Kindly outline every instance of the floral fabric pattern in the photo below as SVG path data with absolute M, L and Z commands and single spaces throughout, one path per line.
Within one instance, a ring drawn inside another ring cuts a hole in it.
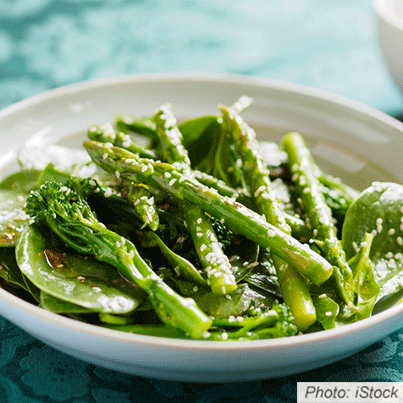
M 336 93 L 392 114 L 401 114 L 402 99 L 388 74 L 377 45 L 375 18 L 368 0 L 282 0 L 53 0 L 0 0 L 0 109 L 31 96 L 62 85 L 108 76 L 135 73 L 177 71 L 196 71 L 245 74 L 289 81 Z M 319 369 L 283 378 L 232 384 L 225 383 L 211 384 L 185 383 L 144 378 L 120 373 L 75 359 L 44 344 L 0 317 L 0 402 L 11 403 L 130 403 L 181 402 L 210 403 L 282 403 L 295 402 L 297 382 L 318 381 L 340 382 L 347 381 L 403 381 L 403 332 L 397 332 L 349 358 Z

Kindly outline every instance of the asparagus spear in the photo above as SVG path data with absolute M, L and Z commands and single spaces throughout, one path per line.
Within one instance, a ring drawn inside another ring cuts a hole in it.
M 127 150 L 92 141 L 85 141 L 83 144 L 93 161 L 108 172 L 118 172 L 122 178 L 136 182 L 148 184 L 150 191 L 159 190 L 165 191 L 178 200 L 184 200 L 200 208 L 215 217 L 219 217 L 233 231 L 243 235 L 264 248 L 270 248 L 273 254 L 278 256 L 316 284 L 320 285 L 330 277 L 333 271 L 332 265 L 319 255 L 276 227 L 264 220 L 261 215 L 230 198 L 221 195 L 214 189 L 207 187 L 188 175 L 183 173 L 170 164 L 141 158 Z
M 239 114 L 231 108 L 222 106 L 220 108 L 223 114 L 224 130 L 232 139 L 236 150 L 241 157 L 245 178 L 250 192 L 254 198 L 259 212 L 264 215 L 269 222 L 289 235 L 291 235 L 291 228 L 287 223 L 285 217 L 280 208 L 275 191 L 273 190 L 270 182 L 269 173 L 265 166 L 264 160 L 260 154 L 255 132 L 243 119 Z M 308 287 L 306 279 L 301 275 L 292 267 L 277 256 L 273 256 L 273 260 L 281 288 L 284 301 L 289 307 L 294 319 L 294 324 L 301 330 L 305 330 L 311 326 L 316 320 L 316 312 Z
M 110 125 L 93 125 L 88 130 L 88 137 L 92 140 L 107 143 L 111 143 L 116 146 L 126 149 L 134 153 L 138 153 L 142 157 L 146 158 L 157 159 L 156 154 L 151 150 L 145 149 L 133 141 L 130 136 L 122 132 L 117 131 Z M 246 200 L 251 197 L 243 189 L 235 189 L 213 176 L 195 169 L 192 171 L 194 176 L 198 181 L 207 186 L 216 189 L 221 195 L 242 200 Z M 304 221 L 287 213 L 284 213 L 287 224 L 290 225 L 293 234 L 298 237 L 300 236 L 304 237 L 309 236 L 311 232 Z M 237 107 L 237 113 L 242 112 L 250 104 L 251 99 L 244 96 L 239 99 L 231 108 Z M 155 129 L 155 122 L 153 119 L 153 129 L 155 133 L 154 140 L 158 137 Z
M 106 228 L 97 218 L 87 203 L 74 189 L 75 177 L 64 185 L 54 182 L 48 182 L 42 185 L 38 191 L 31 193 L 27 200 L 27 213 L 35 218 L 36 223 L 41 224 L 45 223 L 68 245 L 81 253 L 90 254 L 100 261 L 106 262 L 117 268 L 124 277 L 140 286 L 148 295 L 159 318 L 165 323 L 181 329 L 188 333 L 194 338 L 201 338 L 210 327 L 213 322 L 198 308 L 193 299 L 182 297 L 171 289 L 148 265 L 141 257 L 136 248 L 129 240 Z
M 228 294 L 232 292 L 236 289 L 236 280 L 231 270 L 231 265 L 215 235 L 213 227 L 209 219 L 201 209 L 196 206 L 189 206 L 185 202 L 181 202 L 180 204 L 185 217 L 187 227 L 192 237 L 194 245 L 200 261 L 207 275 L 209 284 L 213 293 L 218 294 Z M 163 106 L 157 112 L 155 116 L 156 128 L 159 140 L 163 150 L 165 159 L 170 163 L 181 164 L 182 171 L 192 178 L 193 173 L 190 167 L 191 163 L 186 150 L 182 143 L 182 136 L 176 125 L 176 120 L 168 104 Z
M 318 245 L 323 252 L 327 259 L 336 268 L 333 272 L 333 279 L 341 297 L 348 305 L 351 309 L 354 299 L 354 285 L 352 272 L 347 263 L 345 253 L 338 239 L 331 212 L 325 201 L 324 197 L 320 189 L 320 184 L 318 180 L 319 169 L 315 164 L 308 148 L 307 148 L 303 139 L 298 133 L 288 133 L 283 140 L 283 147 L 287 154 L 291 171 L 292 177 L 299 191 L 305 207 L 308 217 L 313 228 Z

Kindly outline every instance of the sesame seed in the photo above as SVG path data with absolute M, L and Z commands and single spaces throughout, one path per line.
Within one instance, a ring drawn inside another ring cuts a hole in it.
M 202 252 L 208 247 L 204 244 L 202 244 L 200 247 L 200 251 Z
M 392 228 L 388 231 L 388 235 L 394 235 L 395 234 L 395 230 L 396 229 Z
M 102 160 L 106 160 L 108 158 L 108 154 L 106 153 L 104 153 L 102 158 L 104 159 Z
M 223 332 L 221 336 L 223 340 L 227 340 L 228 338 L 228 334 L 225 332 Z
M 173 179 L 169 181 L 169 186 L 173 186 L 173 185 L 176 181 L 176 179 Z
M 119 171 L 115 171 L 115 175 L 119 180 L 120 176 L 120 172 Z
M 259 197 L 259 196 L 266 188 L 266 186 L 261 186 L 255 191 L 254 196 L 255 198 Z
M 299 184 L 302 186 L 306 185 L 306 177 L 304 176 L 300 176 L 299 180 Z
M 395 269 L 397 267 L 396 262 L 394 259 L 390 259 L 388 262 L 387 266 L 389 267 L 387 268 Z

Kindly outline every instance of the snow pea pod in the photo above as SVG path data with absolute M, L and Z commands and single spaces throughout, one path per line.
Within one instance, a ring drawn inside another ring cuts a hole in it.
M 65 314 L 70 313 L 89 313 L 94 312 L 94 310 L 57 298 L 47 293 L 42 291 L 40 294 L 40 306 L 45 309 L 51 311 L 55 313 L 61 313 Z
M 50 236 L 43 229 L 31 224 L 22 233 L 17 244 L 16 251 L 17 262 L 23 274 L 28 277 L 30 281 L 43 291 L 57 298 L 98 312 L 115 313 L 127 313 L 133 311 L 144 298 L 145 294 L 136 288 L 131 287 L 130 283 L 124 281 L 114 269 L 107 265 L 96 262 L 75 254 L 68 254 L 62 249 L 57 251 L 53 250 Z

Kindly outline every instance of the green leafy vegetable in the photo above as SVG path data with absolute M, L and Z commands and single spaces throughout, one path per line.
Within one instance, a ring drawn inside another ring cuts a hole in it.
M 379 299 L 397 293 L 403 289 L 402 275 L 403 259 L 403 228 L 402 224 L 403 212 L 403 186 L 395 183 L 382 183 L 376 182 L 362 192 L 355 202 L 350 206 L 345 218 L 342 234 L 342 242 L 348 258 L 355 256 L 360 249 L 365 249 L 367 234 L 371 234 L 373 238 L 368 258 L 372 261 L 375 280 L 380 285 Z
M 219 106 L 222 116 L 212 114 L 178 122 L 168 104 L 160 106 L 153 117 L 117 116 L 114 123 L 89 126 L 83 150 L 73 150 L 56 145 L 27 144 L 18 154 L 19 171 L 5 178 L 0 185 L 0 286 L 15 295 L 52 312 L 95 325 L 130 333 L 173 338 L 230 341 L 282 337 L 325 330 L 362 320 L 401 302 L 403 297 L 403 186 L 395 183 L 377 183 L 360 193 L 324 172 L 317 166 L 302 137 L 296 133 L 286 134 L 280 145 L 269 141 L 258 142 L 258 133 L 239 115 L 253 103 L 251 98 L 242 96 L 231 107 Z

